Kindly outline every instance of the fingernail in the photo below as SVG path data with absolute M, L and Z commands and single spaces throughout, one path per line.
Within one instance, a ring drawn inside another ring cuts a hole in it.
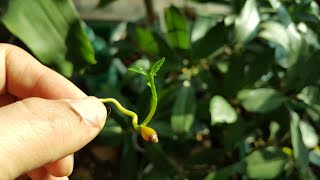
M 90 96 L 91 97 L 81 98 L 83 99 L 66 100 L 71 106 L 74 111 L 78 113 L 81 118 L 88 124 L 95 127 L 103 127 L 105 121 L 107 116 L 107 111 L 104 105 L 100 102 L 98 98 Z

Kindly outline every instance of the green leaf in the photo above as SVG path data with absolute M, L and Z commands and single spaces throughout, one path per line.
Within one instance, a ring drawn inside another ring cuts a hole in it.
M 301 131 L 302 139 L 304 143 L 307 148 L 311 148 L 315 147 L 318 143 L 319 139 L 316 131 L 311 124 L 306 121 L 302 120 L 299 122 L 299 126 Z
M 273 89 L 263 88 L 259 88 L 261 89 L 247 90 L 243 90 L 238 93 L 238 100 L 239 98 L 241 104 L 246 110 L 250 112 L 261 113 L 266 113 L 275 109 L 282 105 L 283 103 L 286 99 L 284 95 L 283 95 L 279 92 Z
M 153 76 L 156 76 L 157 72 L 159 71 L 165 60 L 165 58 L 163 58 L 159 60 L 152 66 L 150 74 Z
M 186 18 L 182 12 L 177 8 L 173 6 L 170 6 L 169 8 L 165 10 L 165 19 L 167 34 L 167 38 L 171 47 L 174 48 L 184 49 L 183 50 L 189 49 L 190 44 L 188 26 Z
M 252 87 L 259 80 L 261 80 L 261 77 L 266 74 L 270 71 L 270 69 L 274 63 L 274 50 L 266 46 L 263 45 L 259 46 L 255 46 L 255 51 L 254 55 L 253 53 L 249 54 L 249 55 L 253 54 L 252 58 L 248 59 L 248 64 L 246 65 L 244 70 L 246 86 L 248 87 Z
M 144 53 L 150 54 L 160 58 L 161 57 L 165 57 L 168 59 L 178 59 L 175 52 L 170 48 L 168 44 L 162 36 L 161 37 L 159 33 L 154 32 L 150 29 L 148 28 L 136 27 L 134 31 L 136 33 L 129 38 L 135 39 L 137 44 L 138 44 L 140 50 Z M 131 50 L 137 48 L 134 46 L 127 50 Z M 128 44 L 129 43 L 125 43 L 124 45 Z
M 152 31 L 146 28 L 142 28 L 138 27 L 136 29 L 136 36 L 137 42 L 139 46 L 143 51 L 152 53 L 153 54 L 158 54 L 159 52 L 159 48 L 156 39 L 155 39 L 153 34 Z
M 216 26 L 217 22 L 221 20 L 220 18 L 212 16 L 198 16 L 194 23 L 192 24 L 191 39 L 191 40 L 193 44 L 196 40 L 197 41 L 205 36 L 211 28 Z
M 178 95 L 176 100 L 173 106 L 171 118 L 171 126 L 174 132 L 181 134 L 190 132 L 191 127 L 193 123 L 195 116 L 196 106 L 196 102 L 194 92 L 191 86 L 188 87 L 184 86 L 179 90 Z
M 219 23 L 213 27 L 208 30 L 204 36 L 196 41 L 192 44 L 192 58 L 195 59 L 199 59 L 204 58 L 208 56 L 218 49 L 222 47 L 226 44 L 227 40 L 227 30 L 223 23 Z
M 209 110 L 211 114 L 211 125 L 214 125 L 218 123 L 229 123 L 227 124 L 234 123 L 237 119 L 237 114 L 230 104 L 221 96 L 215 96 L 211 98 L 210 102 L 210 106 Z
M 310 117 L 316 124 L 319 129 L 320 125 L 320 89 L 316 86 L 306 86 L 308 87 L 303 88 L 301 92 L 297 96 L 298 98 L 308 105 L 307 110 L 306 108 L 307 113 Z
M 148 72 L 144 69 L 141 67 L 131 67 L 127 69 L 130 71 L 135 72 L 143 75 L 148 76 Z
M 245 59 L 246 53 L 241 54 L 237 53 L 232 55 L 229 58 L 230 64 L 226 67 L 227 71 L 223 81 L 223 88 L 222 95 L 223 95 L 228 98 L 233 98 L 239 90 L 241 90 L 245 84 L 245 70 L 246 64 Z
M 290 112 L 291 116 L 291 125 L 290 123 L 291 129 L 291 140 L 293 149 L 293 153 L 296 164 L 300 171 L 306 171 L 309 165 L 308 156 L 308 150 L 303 141 L 301 132 L 299 124 L 300 122 L 300 118 L 298 114 L 296 112 L 292 111 Z
M 280 45 L 288 52 L 290 51 L 290 41 L 289 36 L 288 36 L 286 27 L 278 22 L 272 21 L 268 21 L 261 24 L 261 26 L 262 30 L 259 32 L 258 36 L 269 41 Z M 275 36 L 276 33 L 279 36 Z
M 320 151 L 319 149 L 315 149 L 309 152 L 309 157 L 308 155 L 309 159 L 309 163 L 310 162 L 315 165 L 319 167 L 320 167 Z
M 278 177 L 282 172 L 287 161 L 287 157 L 286 156 L 281 150 L 276 147 L 271 146 L 264 149 L 254 151 L 246 157 L 244 161 L 246 165 L 246 174 L 248 178 L 253 179 L 272 179 Z
M 320 74 L 320 63 L 320 50 L 318 50 L 310 56 L 309 57 L 301 58 L 294 64 L 288 69 L 287 76 L 286 81 L 287 79 L 288 87 L 289 89 L 298 90 L 298 91 L 309 85 L 313 85 L 314 84 L 319 80 Z
M 235 27 L 236 39 L 240 42 L 245 43 L 251 40 L 254 36 L 256 32 L 256 29 L 260 21 L 260 16 L 257 7 L 256 1 L 254 0 L 247 0 L 240 14 L 237 18 L 235 22 Z
M 2 23 L 16 36 L 27 45 L 42 63 L 47 64 L 51 64 L 57 67 L 59 72 L 63 73 L 65 75 L 71 75 L 72 71 L 72 65 L 79 69 L 95 63 L 94 52 L 92 47 L 85 33 L 79 17 L 73 5 L 71 0 L 57 0 L 53 1 L 31 0 L 10 0 L 9 3 L 8 8 L 1 19 Z

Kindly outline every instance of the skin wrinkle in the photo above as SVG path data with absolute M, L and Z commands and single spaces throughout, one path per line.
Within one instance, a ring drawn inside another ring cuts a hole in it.
M 48 71 L 48 69 L 47 69 L 42 72 L 40 74 L 37 78 L 37 79 L 32 87 L 31 92 L 30 90 L 30 95 L 28 97 L 36 96 L 35 95 L 35 91 L 40 83 L 41 83 L 41 81 L 43 78 L 44 77 L 47 75 Z

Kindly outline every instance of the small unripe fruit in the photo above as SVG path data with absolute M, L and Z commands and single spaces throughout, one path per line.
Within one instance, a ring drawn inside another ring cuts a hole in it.
M 141 125 L 141 135 L 145 141 L 156 143 L 158 142 L 158 138 L 157 134 L 155 130 L 147 126 L 143 125 Z

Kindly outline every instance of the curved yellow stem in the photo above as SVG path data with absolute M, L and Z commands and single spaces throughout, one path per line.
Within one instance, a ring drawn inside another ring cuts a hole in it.
M 105 103 L 112 103 L 123 113 L 127 115 L 132 117 L 132 124 L 135 130 L 139 131 L 140 130 L 140 126 L 138 124 L 138 117 L 136 113 L 132 111 L 125 109 L 116 99 L 112 98 L 106 98 L 102 99 L 98 99 L 102 102 Z

